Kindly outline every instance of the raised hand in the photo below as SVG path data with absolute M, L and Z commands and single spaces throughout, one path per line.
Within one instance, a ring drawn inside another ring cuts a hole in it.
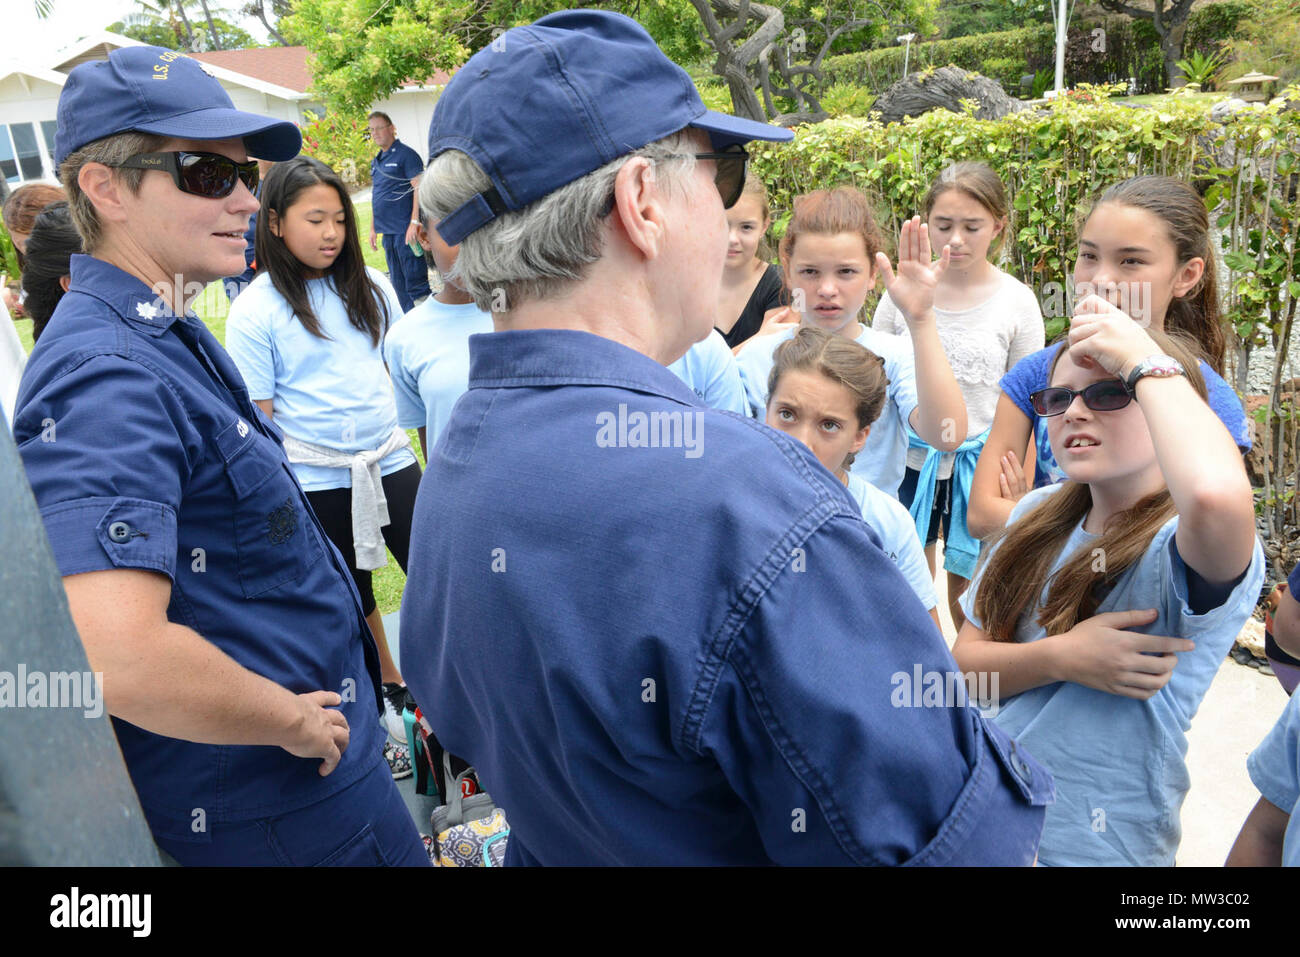
M 1142 326 L 1117 307 L 1096 294 L 1088 296 L 1078 303 L 1072 318 L 1068 336 L 1070 357 L 1077 364 L 1086 368 L 1096 366 L 1108 373 L 1122 378 L 1140 361 L 1154 354 L 1160 354 L 1162 350 Z
M 940 277 L 947 268 L 950 260 L 950 248 L 945 244 L 938 260 L 933 260 L 927 227 L 917 215 L 903 223 L 898 244 L 899 258 L 897 272 L 892 268 L 888 258 L 883 252 L 876 252 L 876 263 L 891 299 L 910 325 L 933 321 L 934 290 Z
M 999 476 L 1000 492 L 1002 498 L 1011 502 L 1018 502 L 1029 490 L 1029 485 L 1026 479 L 1022 466 L 1014 451 L 1008 451 L 1001 459 L 1001 472 Z

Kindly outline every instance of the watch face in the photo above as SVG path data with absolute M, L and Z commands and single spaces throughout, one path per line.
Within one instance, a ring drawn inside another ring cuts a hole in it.
M 1146 374 L 1158 377 L 1167 377 L 1182 374 L 1183 370 L 1179 362 L 1170 356 L 1152 356 L 1146 362 Z

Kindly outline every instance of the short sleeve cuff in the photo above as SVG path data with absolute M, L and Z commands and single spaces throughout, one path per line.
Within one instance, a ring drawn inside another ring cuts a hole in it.
M 56 562 L 62 576 L 120 568 L 144 569 L 162 572 L 174 581 L 177 544 L 176 514 L 172 507 L 161 503 L 131 498 L 91 498 L 58 503 L 41 509 L 41 513 Z
M 1300 698 L 1293 697 L 1273 727 L 1247 759 L 1247 770 L 1253 783 L 1263 797 L 1282 810 L 1290 812 L 1300 800 L 1300 769 L 1296 747 L 1300 732 Z
M 1238 617 L 1244 620 L 1243 608 L 1249 603 L 1249 596 L 1256 596 L 1264 578 L 1264 558 L 1261 544 L 1256 541 L 1251 561 L 1228 595 L 1217 606 L 1197 615 L 1191 607 L 1187 568 L 1177 548 L 1176 526 L 1169 526 L 1157 535 L 1156 544 L 1164 549 L 1167 566 L 1167 584 L 1171 591 L 1174 602 L 1172 610 L 1177 617 L 1169 620 L 1177 622 L 1180 635 L 1203 634 Z M 1167 535 L 1166 542 L 1159 543 L 1159 534 Z

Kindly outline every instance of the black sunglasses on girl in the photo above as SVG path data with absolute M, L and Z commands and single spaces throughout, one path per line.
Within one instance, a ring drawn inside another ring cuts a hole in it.
M 169 173 L 178 189 L 183 192 L 207 198 L 224 198 L 232 193 L 238 181 L 242 181 L 250 192 L 255 192 L 259 182 L 259 167 L 256 159 L 240 164 L 221 154 L 203 152 L 173 151 L 136 154 L 119 164 L 117 168 L 130 168 L 163 171 Z
M 1114 411 L 1124 408 L 1132 401 L 1133 395 L 1122 381 L 1115 378 L 1096 382 L 1078 391 L 1063 387 L 1050 387 L 1031 393 L 1030 398 L 1035 412 L 1040 416 L 1048 417 L 1063 414 L 1069 407 L 1076 396 L 1081 396 L 1087 409 L 1101 412 Z

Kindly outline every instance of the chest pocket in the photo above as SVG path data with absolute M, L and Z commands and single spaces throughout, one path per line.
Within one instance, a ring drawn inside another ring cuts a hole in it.
M 240 581 L 245 597 L 253 598 L 288 582 L 300 579 L 323 555 L 303 498 L 295 481 L 285 465 L 280 449 L 243 419 L 239 419 L 218 434 L 215 441 L 231 488 L 234 532 Z

